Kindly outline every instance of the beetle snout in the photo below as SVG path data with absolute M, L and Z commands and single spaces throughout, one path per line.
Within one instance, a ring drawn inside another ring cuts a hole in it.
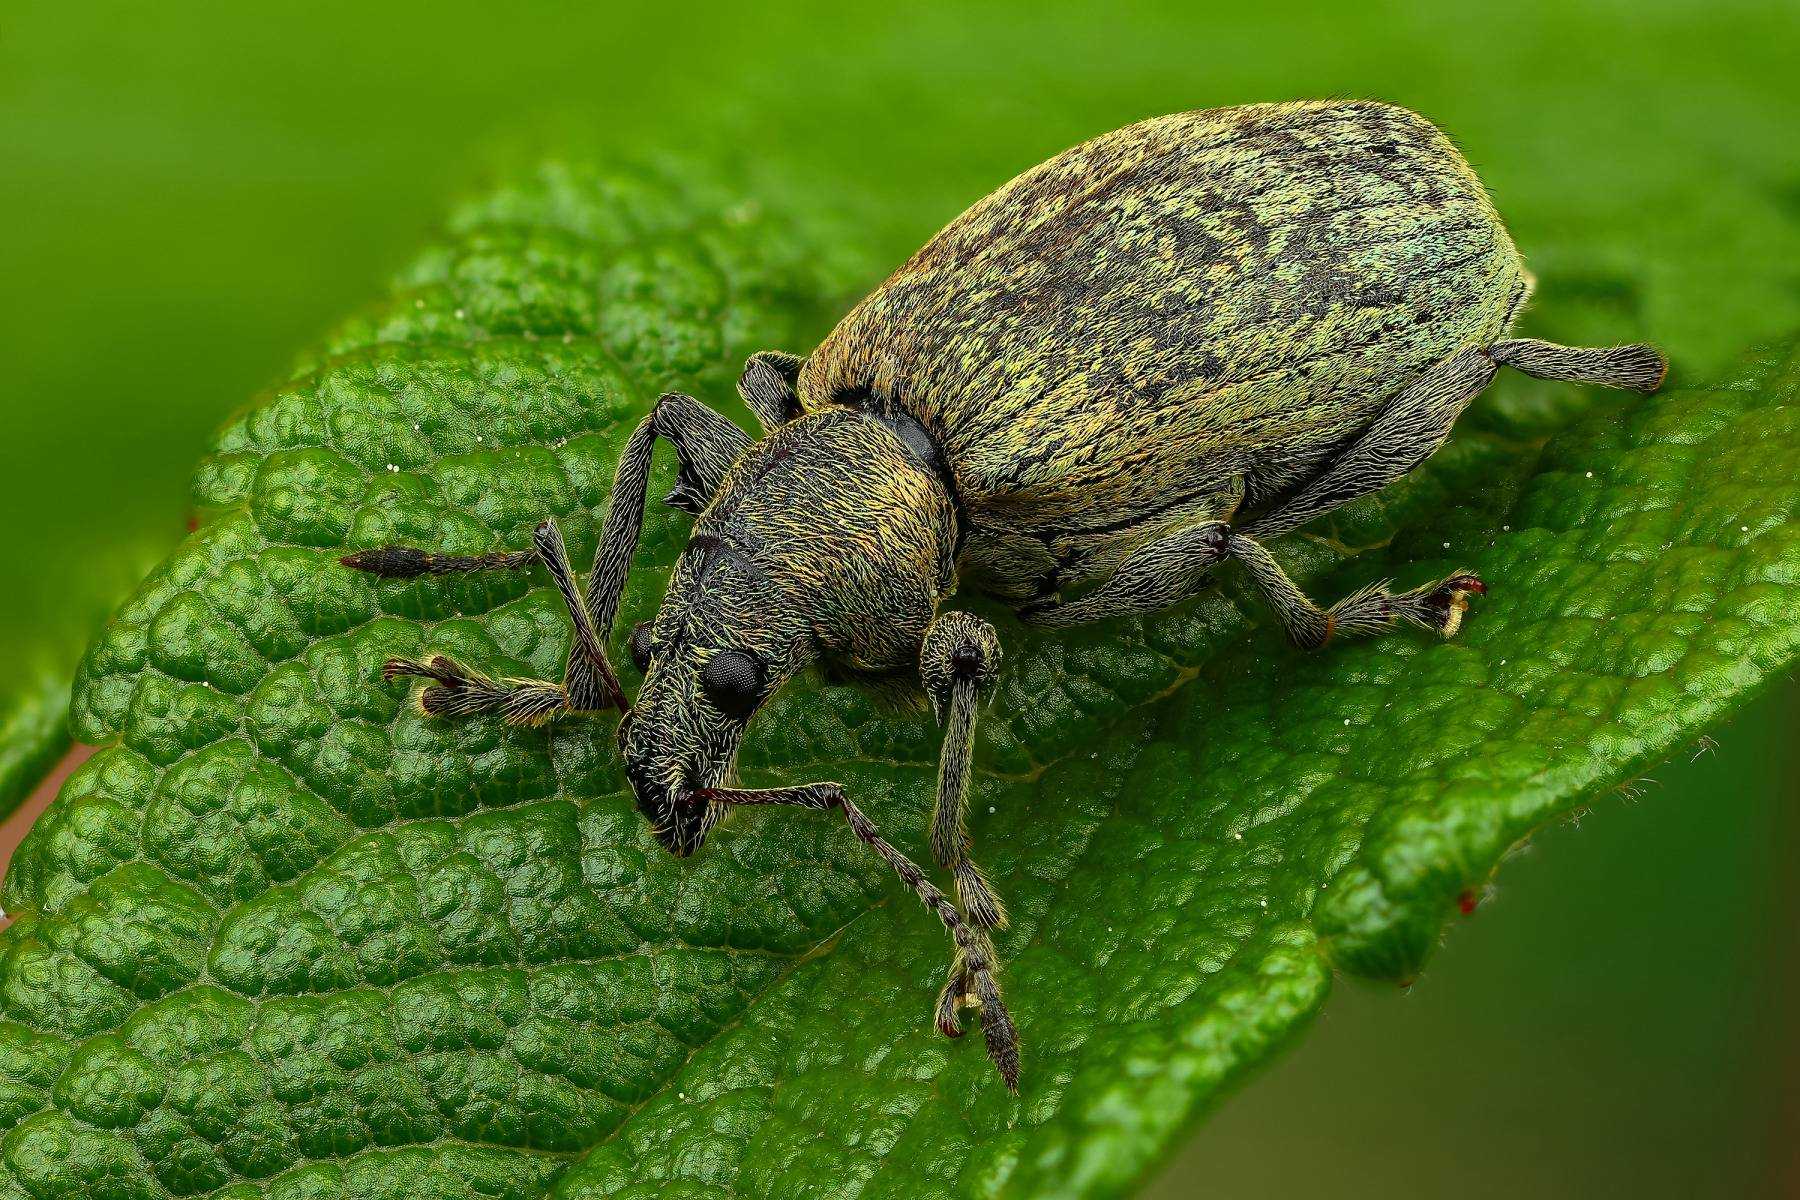
M 658 720 L 655 713 L 636 709 L 621 727 L 620 741 L 627 780 L 632 789 L 638 810 L 647 820 L 658 843 L 677 857 L 685 857 L 698 850 L 721 814 L 704 796 L 704 789 L 718 786 L 727 772 L 724 764 L 713 763 L 682 723 Z
M 643 796 L 639 795 L 639 807 L 652 821 L 653 835 L 664 848 L 677 857 L 688 857 L 703 845 L 707 835 L 722 813 L 719 806 L 706 798 L 704 786 L 683 784 L 658 795 L 647 805 Z

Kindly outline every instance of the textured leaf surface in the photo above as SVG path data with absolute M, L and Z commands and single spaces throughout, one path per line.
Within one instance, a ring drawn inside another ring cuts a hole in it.
M 38 784 L 68 744 L 66 714 L 68 676 L 45 670 L 38 679 L 29 682 L 0 709 L 0 817 L 12 812 Z
M 1800 573 L 1800 422 L 1792 352 L 1752 357 L 1733 380 L 1612 409 L 1552 385 L 1509 383 L 1425 471 L 1283 551 L 1322 599 L 1391 570 L 1407 584 L 1462 565 L 1480 570 L 1494 591 L 1456 643 L 1397 638 L 1306 657 L 1286 647 L 1227 572 L 1218 592 L 1172 614 L 1046 640 L 1001 619 L 1009 672 L 983 736 L 975 837 L 1016 918 L 1001 947 L 1028 1054 L 1022 1097 L 1005 1096 L 973 1040 L 944 1042 L 929 1029 L 945 939 L 828 817 L 742 813 L 689 863 L 658 852 L 623 792 L 608 720 L 530 732 L 423 720 L 376 676 L 383 656 L 437 648 L 502 671 L 554 676 L 568 639 L 544 579 L 379 584 L 336 566 L 343 548 L 401 539 L 461 550 L 520 545 L 537 518 L 561 516 L 577 558 L 588 555 L 623 433 L 664 386 L 722 401 L 741 356 L 758 347 L 808 349 L 857 278 L 826 277 L 801 239 L 746 205 L 655 174 L 552 171 L 465 208 L 388 302 L 346 326 L 303 371 L 228 427 L 194 485 L 207 521 L 126 605 L 84 662 L 73 711 L 77 736 L 107 745 L 76 774 L 16 858 L 2 897 L 18 918 L 0 941 L 0 1197 L 521 1197 L 1118 1193 L 1226 1085 L 1292 1035 L 1325 999 L 1332 966 L 1395 979 L 1419 969 L 1453 903 L 1531 829 L 1667 753 L 1796 656 L 1787 600 Z M 922 714 L 887 712 L 849 688 L 796 686 L 756 722 L 742 764 L 751 783 L 840 777 L 897 842 L 919 853 L 936 743 Z M 686 520 L 654 513 L 620 628 L 651 610 Z

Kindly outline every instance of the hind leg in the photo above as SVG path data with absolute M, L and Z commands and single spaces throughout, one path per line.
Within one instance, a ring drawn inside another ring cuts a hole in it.
M 1383 410 L 1369 428 L 1321 473 L 1276 509 L 1246 524 L 1243 535 L 1267 539 L 1289 531 L 1323 514 L 1376 491 L 1411 471 L 1443 445 L 1460 413 L 1489 384 L 1502 364 L 1536 377 L 1648 392 L 1661 384 L 1667 364 L 1653 348 L 1640 344 L 1609 348 L 1567 347 L 1533 339 L 1514 339 L 1462 350 L 1437 363 Z
M 1162 609 L 1193 595 L 1210 569 L 1226 557 L 1238 558 L 1295 643 L 1311 649 L 1337 636 L 1374 635 L 1405 622 L 1449 636 L 1458 630 L 1469 596 L 1486 592 L 1478 577 L 1463 571 L 1409 592 L 1391 593 L 1384 583 L 1365 587 L 1325 610 L 1307 598 L 1260 544 L 1382 488 L 1412 470 L 1444 444 L 1461 412 L 1491 381 L 1502 364 L 1535 376 L 1650 392 L 1660 383 L 1667 365 L 1652 347 L 1639 345 L 1600 349 L 1566 347 L 1535 340 L 1506 340 L 1487 347 L 1468 347 L 1437 363 L 1393 401 L 1325 470 L 1277 507 L 1235 530 L 1221 522 L 1203 523 L 1136 550 L 1107 582 L 1072 602 L 1051 596 L 1022 607 L 1020 616 L 1030 624 L 1061 626 Z
M 1437 363 L 1383 410 L 1365 432 L 1329 463 L 1326 469 L 1278 507 L 1244 525 L 1242 536 L 1268 538 L 1285 533 L 1349 502 L 1371 494 L 1411 471 L 1442 446 L 1463 409 L 1492 381 L 1498 367 L 1484 349 L 1469 347 Z
M 1666 377 L 1667 361 L 1652 347 L 1641 343 L 1607 348 L 1568 347 L 1536 339 L 1511 339 L 1495 343 L 1488 352 L 1494 361 L 1538 378 L 1588 383 L 1649 394 L 1657 390 Z
M 1501 364 L 1535 376 L 1646 392 L 1655 390 L 1666 372 L 1666 363 L 1652 347 L 1576 348 L 1530 339 L 1505 340 L 1485 348 L 1467 348 L 1441 361 L 1406 390 L 1321 474 L 1276 509 L 1252 521 L 1231 536 L 1229 553 L 1243 561 L 1253 581 L 1281 618 L 1292 639 L 1306 648 L 1321 645 L 1335 635 L 1371 635 L 1403 622 L 1429 628 L 1447 637 L 1457 632 L 1470 595 L 1486 592 L 1479 578 L 1464 571 L 1407 593 L 1391 594 L 1382 583 L 1362 589 L 1326 611 L 1313 606 L 1255 539 L 1277 536 L 1345 504 L 1379 490 L 1419 465 L 1443 444 L 1464 408 L 1489 384 Z

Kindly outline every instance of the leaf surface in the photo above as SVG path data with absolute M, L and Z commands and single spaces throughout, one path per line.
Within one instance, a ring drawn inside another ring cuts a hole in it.
M 205 522 L 124 606 L 83 662 L 72 713 L 77 737 L 102 744 L 23 845 L 0 895 L 17 918 L 0 941 L 0 1197 L 434 1197 L 1108 1195 L 1124 1191 L 1206 1104 L 1306 1025 L 1339 969 L 1396 980 L 1418 972 L 1453 907 L 1529 831 L 1641 770 L 1737 705 L 1800 651 L 1787 603 L 1800 571 L 1800 420 L 1793 349 L 1753 355 L 1730 380 L 1630 404 L 1541 383 L 1508 380 L 1426 469 L 1277 551 L 1320 600 L 1392 572 L 1405 584 L 1470 566 L 1493 588 L 1455 643 L 1398 636 L 1309 656 L 1287 648 L 1229 569 L 1209 596 L 1159 617 L 1044 638 L 1000 615 L 1007 675 L 982 731 L 974 837 L 1016 920 L 1000 947 L 1027 1054 L 1023 1095 L 1007 1097 L 975 1043 L 939 1039 L 928 1017 L 948 954 L 943 934 L 829 816 L 741 813 L 691 862 L 658 851 L 625 793 L 607 718 L 536 731 L 424 719 L 377 677 L 383 657 L 438 649 L 500 672 L 555 677 L 569 640 L 559 604 L 543 577 L 378 583 L 337 565 L 343 549 L 399 540 L 464 551 L 520 546 L 543 515 L 560 517 L 577 560 L 591 555 L 618 448 L 657 391 L 678 385 L 719 403 L 749 350 L 808 348 L 867 275 L 827 266 L 804 235 L 681 172 L 552 169 L 465 207 L 394 291 L 227 427 L 194 481 Z M 921 855 L 937 745 L 925 714 L 889 711 L 849 687 L 793 686 L 754 725 L 741 765 L 751 784 L 840 778 L 895 842 Z M 619 628 L 652 612 L 687 519 L 653 508 Z

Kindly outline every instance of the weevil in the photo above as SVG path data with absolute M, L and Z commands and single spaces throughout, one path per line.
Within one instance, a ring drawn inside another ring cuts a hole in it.
M 944 606 L 959 589 L 990 595 L 1029 625 L 1057 627 L 1161 610 L 1196 594 L 1215 566 L 1234 559 L 1301 648 L 1408 625 L 1452 636 L 1483 581 L 1467 571 L 1402 592 L 1374 583 L 1323 609 L 1291 581 L 1263 544 L 1391 483 L 1430 456 L 1502 365 L 1543 378 L 1654 392 L 1665 360 L 1646 344 L 1587 349 L 1507 336 L 1533 284 L 1481 183 L 1448 139 L 1420 115 L 1378 102 L 1299 102 L 1191 112 L 1144 121 L 1079 145 L 1022 174 L 954 219 L 865 299 L 805 358 L 768 350 L 749 357 L 738 390 L 763 429 L 759 441 L 688 394 L 664 393 L 624 446 L 584 596 L 554 521 L 537 526 L 529 549 L 465 556 L 392 545 L 349 554 L 346 565 L 388 577 L 543 566 L 565 600 L 574 633 L 563 681 L 495 680 L 445 657 L 386 662 L 386 678 L 424 677 L 419 705 L 439 716 L 490 714 L 521 724 L 616 708 L 626 779 L 662 847 L 688 856 L 730 808 L 763 804 L 835 811 L 941 921 L 955 944 L 934 1017 L 945 1035 L 960 1036 L 962 1009 L 977 1010 L 989 1054 L 1008 1087 L 1017 1090 L 1020 1042 L 1000 992 L 992 933 L 1007 923 L 1003 905 L 974 859 L 965 821 L 975 723 L 1001 669 L 1001 640 L 988 620 Z M 786 682 L 814 662 L 863 678 L 920 687 L 944 730 L 930 848 L 956 899 L 890 843 L 836 782 L 753 790 L 732 784 L 732 765 L 751 715 Z M 672 442 L 680 470 L 667 503 L 697 517 L 656 616 L 627 637 L 643 683 L 629 702 L 605 650 L 643 518 L 653 445 Z

